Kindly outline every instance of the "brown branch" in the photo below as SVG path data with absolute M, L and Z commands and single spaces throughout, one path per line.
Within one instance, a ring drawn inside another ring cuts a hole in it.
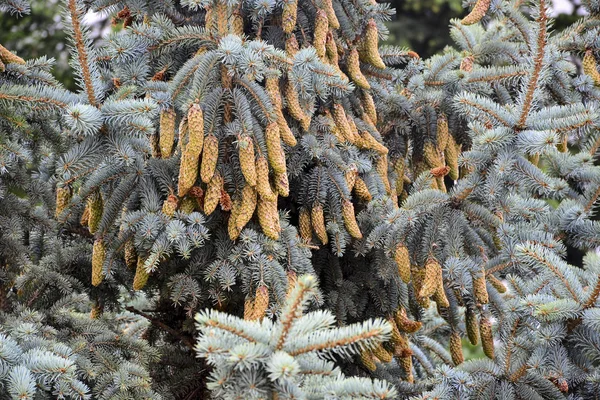
M 77 51 L 79 64 L 80 64 L 88 100 L 92 106 L 97 106 L 88 62 L 89 62 L 87 53 L 80 24 L 79 16 L 79 11 L 77 7 L 76 0 L 69 0 L 68 4 L 74 33 L 74 39 Z
M 543 61 L 545 53 L 547 26 L 546 4 L 545 0 L 540 0 L 540 12 L 538 20 L 539 28 L 535 61 L 533 72 L 529 82 L 522 111 L 517 127 L 520 130 L 525 129 L 525 123 L 531 109 L 535 90 L 538 82 L 543 65 Z
M 145 318 L 154 325 L 169 333 L 173 336 L 177 338 L 187 347 L 191 350 L 195 352 L 194 344 L 191 339 L 173 328 L 167 325 L 163 322 L 151 316 L 146 313 L 136 309 L 131 306 L 124 308 L 128 311 L 141 316 Z

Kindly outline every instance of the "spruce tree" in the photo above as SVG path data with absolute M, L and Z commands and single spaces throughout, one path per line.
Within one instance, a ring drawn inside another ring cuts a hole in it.
M 585 1 L 589 14 L 561 32 L 553 32 L 547 1 L 471 1 L 463 19 L 450 21 L 450 36 L 456 45 L 424 61 L 412 50 L 377 46 L 393 9 L 371 1 L 330 0 L 265 2 L 215 1 L 63 1 L 69 31 L 72 69 L 80 90 L 71 93 L 51 76 L 52 59 L 27 60 L 0 46 L 0 253 L 1 269 L 0 395 L 9 398 L 258 398 L 495 398 L 538 399 L 592 398 L 599 390 L 600 296 L 600 229 L 594 215 L 600 188 L 600 171 L 594 163 L 599 141 L 598 1 Z M 83 16 L 90 10 L 110 14 L 116 27 L 102 43 L 92 44 Z M 0 8 L 12 15 L 29 12 L 25 1 L 0 1 Z M 464 361 L 463 342 L 480 346 L 485 358 Z

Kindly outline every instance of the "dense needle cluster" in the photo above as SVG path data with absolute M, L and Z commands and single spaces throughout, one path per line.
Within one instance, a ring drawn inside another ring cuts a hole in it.
M 583 1 L 589 13 L 562 31 L 553 31 L 546 0 L 469 1 L 463 20 L 450 20 L 450 35 L 456 44 L 425 61 L 411 50 L 379 45 L 393 10 L 373 1 L 332 0 L 228 1 L 63 0 L 73 68 L 80 90 L 69 92 L 52 75 L 53 59 L 29 59 L 0 47 L 0 397 L 19 399 L 177 399 L 209 397 L 226 399 L 349 398 L 588 399 L 600 392 L 600 256 L 600 227 L 595 215 L 600 189 L 600 168 L 594 164 L 600 142 L 599 1 Z M 115 28 L 100 44 L 93 44 L 83 17 L 90 9 L 112 17 Z M 0 0 L 0 10 L 17 16 L 31 11 L 24 0 Z M 480 349 L 482 357 L 468 360 L 462 350 L 469 344 Z

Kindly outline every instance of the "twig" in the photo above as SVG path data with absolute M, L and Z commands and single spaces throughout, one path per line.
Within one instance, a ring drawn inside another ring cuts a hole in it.
M 181 340 L 183 344 L 191 350 L 195 352 L 194 343 L 190 339 L 182 334 L 178 331 L 165 324 L 165 323 L 151 316 L 146 313 L 136 309 L 131 306 L 124 308 L 128 311 L 141 316 L 145 318 L 149 321 L 154 325 L 160 328 Z

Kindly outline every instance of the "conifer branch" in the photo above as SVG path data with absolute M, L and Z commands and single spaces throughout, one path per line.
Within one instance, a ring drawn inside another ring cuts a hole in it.
M 534 58 L 534 62 L 533 71 L 530 77 L 524 100 L 523 106 L 517 126 L 517 129 L 522 130 L 526 128 L 526 122 L 531 108 L 533 104 L 535 90 L 538 85 L 539 78 L 544 65 L 543 65 L 547 40 L 546 36 L 547 32 L 547 23 L 546 4 L 545 0 L 539 0 L 539 15 L 537 20 L 538 26 L 538 30 L 536 54 Z
M 97 106 L 96 97 L 94 91 L 92 79 L 89 65 L 89 61 L 81 25 L 79 9 L 77 5 L 77 0 L 68 0 L 68 7 L 70 14 L 73 28 L 75 44 L 82 73 L 82 78 L 84 82 L 85 88 L 90 105 Z

